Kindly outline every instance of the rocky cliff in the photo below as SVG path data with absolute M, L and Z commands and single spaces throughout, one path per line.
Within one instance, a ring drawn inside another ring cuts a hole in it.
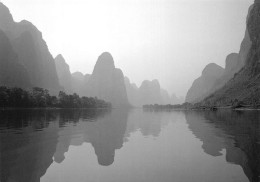
M 204 100 L 201 104 L 208 105 L 215 105 L 219 106 L 226 105 L 232 105 L 239 100 L 245 104 L 252 105 L 259 105 L 260 103 L 260 43 L 260 18 L 259 14 L 260 10 L 260 1 L 256 0 L 253 5 L 249 8 L 249 12 L 247 20 L 247 32 L 246 30 L 247 38 L 247 42 L 252 42 L 248 52 L 244 51 L 239 51 L 244 53 L 242 54 L 245 58 L 244 64 L 240 71 L 235 74 L 233 78 L 226 83 L 222 88 L 212 94 Z M 244 40 L 241 47 L 249 47 L 247 46 L 243 46 Z

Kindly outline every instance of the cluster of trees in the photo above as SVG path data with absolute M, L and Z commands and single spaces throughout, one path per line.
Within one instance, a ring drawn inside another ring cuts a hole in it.
M 191 109 L 195 106 L 193 104 L 186 102 L 186 103 L 174 105 L 169 104 L 167 105 L 161 105 L 157 104 L 143 105 L 144 110 L 145 109 L 155 109 L 159 110 L 166 109 Z
M 2 86 L 1 88 L 0 86 L 0 107 L 4 108 L 8 107 L 25 108 L 44 108 L 48 107 L 65 108 L 112 108 L 111 103 L 106 102 L 106 101 L 91 97 L 80 97 L 77 94 L 69 95 L 62 91 L 60 91 L 58 97 L 50 95 L 48 90 L 41 88 L 35 87 L 31 89 L 33 90 L 24 90 L 20 88 L 10 88 Z

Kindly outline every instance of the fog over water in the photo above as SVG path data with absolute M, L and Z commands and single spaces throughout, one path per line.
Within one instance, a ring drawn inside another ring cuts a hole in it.
M 112 0 L 108 1 L 104 0 L 87 1 L 83 0 L 77 0 L 73 1 L 65 0 L 1 0 L 5 5 L 9 7 L 14 19 L 18 21 L 25 19 L 35 24 L 43 34 L 51 53 L 54 57 L 60 53 L 64 56 L 72 72 L 76 71 L 80 71 L 84 73 L 91 73 L 98 57 L 103 51 L 109 51 L 113 56 L 117 67 L 121 68 L 125 75 L 138 85 L 144 80 L 158 79 L 162 87 L 166 89 L 171 93 L 175 93 L 181 96 L 185 96 L 188 89 L 195 78 L 199 77 L 205 65 L 211 62 L 224 66 L 226 56 L 232 52 L 238 52 L 240 44 L 244 35 L 245 27 L 245 21 L 249 6 L 253 3 L 253 0 L 144 0 Z

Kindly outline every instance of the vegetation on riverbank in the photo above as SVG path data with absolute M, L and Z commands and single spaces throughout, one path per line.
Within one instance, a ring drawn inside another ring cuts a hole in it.
M 112 107 L 111 103 L 99 99 L 95 97 L 81 97 L 76 94 L 69 95 L 62 91 L 60 91 L 58 97 L 50 95 L 48 90 L 41 88 L 35 87 L 30 90 L 26 90 L 19 88 L 10 88 L 2 86 L 0 89 L 0 108 L 110 108 Z
M 212 111 L 220 109 L 231 109 L 236 110 L 241 109 L 239 110 L 248 109 L 260 109 L 260 105 L 254 104 L 256 105 L 249 105 L 240 101 L 236 100 L 232 103 L 232 104 L 224 106 L 205 105 L 204 105 L 200 103 L 192 104 L 187 102 L 182 104 L 174 105 L 169 105 L 171 104 L 165 105 L 152 104 L 150 105 L 143 105 L 144 110 L 145 109 L 160 110 L 212 110 Z

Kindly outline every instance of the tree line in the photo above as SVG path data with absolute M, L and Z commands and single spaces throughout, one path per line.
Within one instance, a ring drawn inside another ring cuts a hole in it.
M 107 102 L 96 97 L 81 97 L 76 93 L 69 95 L 62 91 L 60 91 L 58 96 L 54 96 L 50 95 L 48 90 L 43 88 L 35 87 L 30 90 L 25 90 L 21 88 L 9 88 L 1 85 L 0 90 L 0 107 L 3 108 L 15 107 L 16 108 L 45 108 L 49 107 L 54 108 L 110 108 L 112 107 L 111 103 Z

